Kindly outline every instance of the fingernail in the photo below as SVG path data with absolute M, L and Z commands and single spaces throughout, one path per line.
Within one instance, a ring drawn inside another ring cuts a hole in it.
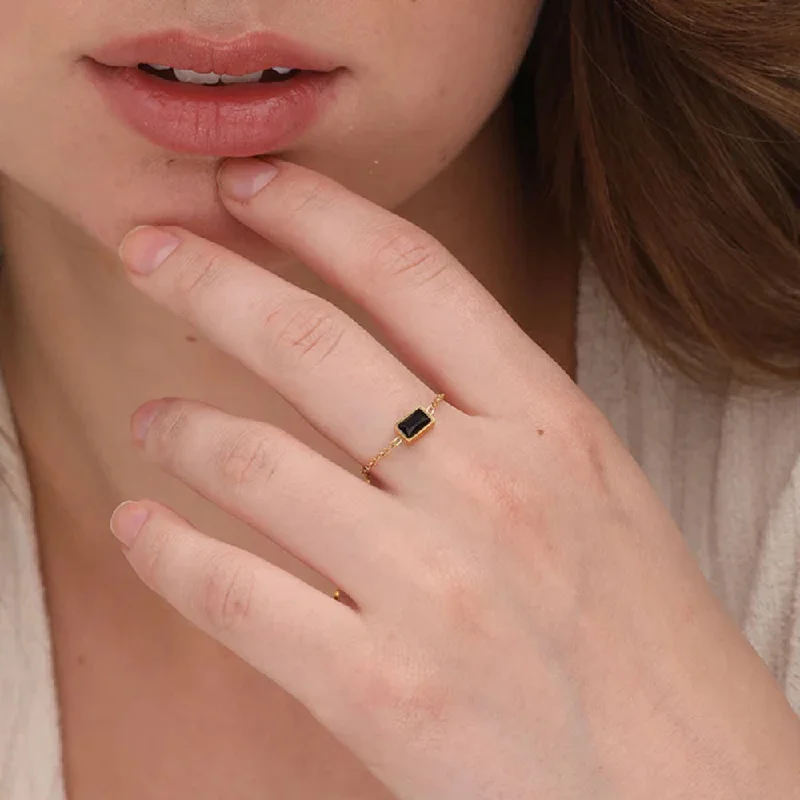
M 159 399 L 146 402 L 134 413 L 131 426 L 134 437 L 139 444 L 143 443 L 145 439 L 153 421 L 165 404 L 163 400 Z
M 166 231 L 150 226 L 138 226 L 127 233 L 119 247 L 119 255 L 121 259 L 130 270 L 139 274 L 148 274 L 152 272 L 177 248 L 181 241 L 178 237 Z
M 114 536 L 126 547 L 130 547 L 150 513 L 146 508 L 133 501 L 123 501 L 113 512 L 110 519 L 110 529 Z
M 218 182 L 222 191 L 234 199 L 241 201 L 249 199 L 266 186 L 278 173 L 277 167 L 273 163 L 258 159 L 239 160 L 233 159 L 224 163 L 218 171 Z

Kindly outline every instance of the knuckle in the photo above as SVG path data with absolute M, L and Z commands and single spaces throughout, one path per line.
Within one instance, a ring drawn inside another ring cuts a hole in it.
M 346 324 L 342 314 L 329 303 L 315 299 L 298 301 L 282 308 L 268 316 L 265 323 L 271 329 L 270 336 L 273 347 L 281 353 L 282 358 L 287 358 L 291 365 L 317 366 L 325 361 L 338 348 L 346 330 Z
M 434 665 L 419 659 L 400 657 L 395 653 L 390 657 L 378 658 L 364 674 L 359 675 L 358 688 L 358 711 L 363 716 L 368 716 L 379 724 L 389 727 L 392 733 L 398 733 L 415 740 L 432 737 L 435 728 L 445 728 L 453 691 L 441 671 Z
M 610 423 L 603 414 L 584 402 L 571 403 L 563 410 L 558 426 L 558 446 L 565 461 L 564 468 L 572 475 L 579 479 L 588 492 L 597 492 L 604 496 L 610 495 L 612 491 L 612 454 L 610 445 L 616 435 Z
M 167 568 L 170 539 L 166 528 L 153 522 L 152 515 L 145 522 L 137 537 L 136 571 L 145 584 L 157 592 L 161 593 L 168 579 Z
M 431 602 L 437 609 L 437 613 L 444 622 L 445 631 L 467 633 L 470 637 L 478 635 L 483 641 L 489 641 L 490 631 L 486 617 L 487 609 L 486 598 L 488 590 L 480 573 L 470 565 L 456 565 L 451 559 L 450 563 L 441 562 L 427 577 Z
M 190 420 L 189 408 L 183 403 L 177 401 L 167 402 L 167 407 L 156 416 L 152 423 L 147 435 L 148 445 L 157 458 L 168 463 L 172 463 L 176 461 L 179 452 L 186 438 L 187 430 Z
M 475 464 L 475 472 L 472 481 L 478 488 L 477 495 L 487 501 L 488 506 L 496 510 L 508 527 L 515 527 L 531 522 L 531 492 L 529 487 L 525 485 L 508 470 L 489 465 Z
M 251 617 L 255 576 L 251 569 L 241 563 L 241 559 L 235 556 L 226 555 L 213 558 L 205 576 L 200 583 L 199 594 L 199 609 L 214 631 L 231 632 L 240 628 Z
M 293 186 L 291 191 L 285 199 L 285 208 L 290 217 L 310 211 L 325 211 L 332 205 L 332 197 L 328 187 L 327 181 L 321 178 L 306 180 L 300 185 Z
M 423 231 L 405 226 L 385 228 L 378 236 L 374 246 L 373 265 L 379 277 L 397 278 L 415 287 L 441 282 L 451 274 L 451 262 L 439 242 Z
M 530 526 L 533 519 L 535 495 L 530 474 L 525 468 L 515 470 L 519 457 L 515 452 L 516 442 L 512 439 L 505 448 L 505 440 L 501 440 L 502 449 L 497 453 L 498 446 L 487 441 L 481 446 L 469 449 L 461 447 L 452 448 L 446 467 L 446 478 L 460 495 L 468 499 L 468 508 L 473 511 L 477 509 L 490 512 L 494 519 L 502 519 L 502 526 L 498 525 L 497 534 L 508 538 L 509 533 L 520 525 Z M 515 439 L 519 441 L 518 432 L 512 432 Z
M 270 481 L 276 472 L 281 455 L 273 440 L 262 429 L 249 427 L 223 445 L 218 456 L 218 470 L 226 484 L 232 484 L 238 488 L 258 483 L 263 485 Z
M 228 272 L 229 268 L 225 253 L 213 250 L 210 254 L 198 253 L 190 255 L 184 259 L 176 279 L 176 288 L 180 296 L 191 305 L 197 302 L 212 290 Z

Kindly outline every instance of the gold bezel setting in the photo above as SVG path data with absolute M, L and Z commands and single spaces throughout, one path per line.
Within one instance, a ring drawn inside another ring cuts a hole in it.
M 395 429 L 406 443 L 411 443 L 423 435 L 431 429 L 435 423 L 435 418 L 423 408 L 419 407 L 412 412 L 396 424 Z

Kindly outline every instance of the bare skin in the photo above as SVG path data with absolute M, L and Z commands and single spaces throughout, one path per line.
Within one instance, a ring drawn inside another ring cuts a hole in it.
M 390 798 L 385 788 L 293 698 L 188 623 L 136 580 L 107 531 L 109 512 L 123 499 L 147 495 L 167 504 L 204 530 L 252 550 L 326 592 L 334 587 L 304 564 L 141 459 L 128 444 L 128 419 L 138 403 L 163 394 L 197 397 L 238 414 L 276 423 L 356 473 L 359 467 L 321 436 L 271 389 L 195 335 L 185 324 L 141 300 L 114 275 L 97 275 L 93 281 L 71 281 L 68 270 L 34 286 L 29 273 L 11 270 L 2 284 L 0 358 L 26 455 L 35 500 L 37 532 L 51 620 L 63 731 L 67 788 L 71 800 L 207 798 Z M 577 257 L 574 248 L 555 234 L 546 208 L 526 209 L 514 189 L 515 176 L 504 106 L 463 154 L 433 182 L 396 211 L 431 232 L 489 287 L 524 329 L 574 378 L 574 325 Z M 365 313 L 316 283 L 301 264 L 287 265 L 292 280 L 334 300 L 378 337 Z M 97 306 L 98 294 L 124 313 L 84 312 Z M 32 204 L 33 215 L 16 221 L 35 228 L 37 208 Z M 61 335 L 53 336 L 52 315 L 57 306 Z

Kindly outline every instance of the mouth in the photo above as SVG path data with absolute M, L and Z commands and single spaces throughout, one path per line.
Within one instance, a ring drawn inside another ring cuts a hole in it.
M 131 128 L 157 145 L 179 152 L 217 156 L 247 156 L 263 154 L 290 144 L 316 123 L 335 98 L 341 77 L 347 70 L 330 57 L 270 32 L 252 33 L 233 41 L 212 41 L 174 30 L 110 42 L 84 59 L 88 77 L 99 90 L 111 111 Z
M 267 83 L 281 83 L 289 80 L 304 70 L 280 67 L 272 67 L 244 75 L 240 75 L 208 73 L 200 73 L 193 70 L 181 70 L 164 65 L 140 64 L 136 68 L 146 73 L 167 81 L 207 86 L 211 87 L 238 84 Z

